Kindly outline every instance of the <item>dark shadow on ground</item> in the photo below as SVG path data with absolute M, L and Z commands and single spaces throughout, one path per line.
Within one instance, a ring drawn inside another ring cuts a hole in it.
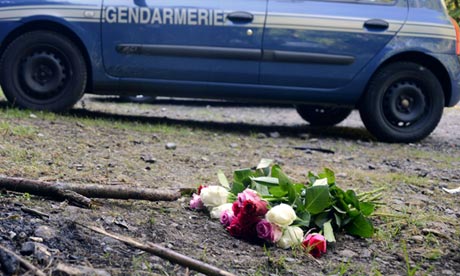
M 288 126 L 284 125 L 268 125 L 238 122 L 227 122 L 201 121 L 190 119 L 178 119 L 163 117 L 133 115 L 119 114 L 75 108 L 61 115 L 80 118 L 101 119 L 113 121 L 130 122 L 136 122 L 146 124 L 164 124 L 172 126 L 186 127 L 210 131 L 216 131 L 249 135 L 256 133 L 261 133 L 268 134 L 274 132 L 278 132 L 283 137 L 298 137 L 301 135 L 307 135 L 311 138 L 325 138 L 369 141 L 373 139 L 367 131 L 363 128 L 355 128 L 338 126 L 321 128 L 322 127 L 311 127 L 306 124 Z M 0 102 L 0 108 L 3 109 L 9 108 L 7 102 Z
M 290 108 L 294 106 L 291 104 L 269 103 L 240 102 L 219 100 L 199 99 L 174 98 L 158 97 L 156 99 L 143 102 L 140 99 L 136 101 L 131 101 L 126 98 L 114 96 L 103 97 L 93 96 L 86 98 L 91 101 L 99 102 L 104 103 L 104 102 L 115 103 L 130 103 L 128 102 L 156 105 L 182 105 L 200 107 L 212 106 L 213 107 L 279 107 Z

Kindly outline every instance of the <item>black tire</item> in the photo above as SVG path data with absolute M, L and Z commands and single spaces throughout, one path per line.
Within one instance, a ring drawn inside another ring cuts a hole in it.
M 337 124 L 343 121 L 349 116 L 352 111 L 353 110 L 348 108 L 320 106 L 306 105 L 297 105 L 296 109 L 299 115 L 312 126 L 332 126 Z
M 444 105 L 444 94 L 441 86 L 438 80 L 434 74 L 424 66 L 410 62 L 397 62 L 387 65 L 378 71 L 369 83 L 368 88 L 360 105 L 360 112 L 361 118 L 368 131 L 381 141 L 390 142 L 401 142 L 406 143 L 418 141 L 428 136 L 437 126 L 442 116 Z
M 79 48 L 63 35 L 49 31 L 33 31 L 20 36 L 8 45 L 0 61 L 0 82 L 4 93 L 9 102 L 14 106 L 31 109 L 55 111 L 65 111 L 74 105 L 82 96 L 86 87 L 87 75 L 86 65 Z

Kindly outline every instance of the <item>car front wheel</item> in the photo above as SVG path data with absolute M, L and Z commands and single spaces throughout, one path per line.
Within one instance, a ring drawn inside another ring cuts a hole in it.
M 389 142 L 414 142 L 422 139 L 426 137 L 435 129 L 441 118 L 444 106 L 444 96 L 442 88 L 438 80 L 434 74 L 424 66 L 410 62 L 396 62 L 380 69 L 371 80 L 365 95 L 360 105 L 360 113 L 362 121 L 368 130 L 379 140 Z
M 22 35 L 15 39 L 6 49 L 2 56 L 0 63 L 0 80 L 5 96 L 13 106 L 40 110 L 63 111 L 74 105 L 82 96 L 86 86 L 87 76 L 86 64 L 78 47 L 63 35 L 49 31 L 33 31 Z

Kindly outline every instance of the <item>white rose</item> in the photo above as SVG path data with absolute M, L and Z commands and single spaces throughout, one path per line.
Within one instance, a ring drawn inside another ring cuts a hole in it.
M 292 223 L 297 217 L 295 212 L 291 206 L 282 203 L 282 204 L 276 206 L 270 209 L 266 214 L 266 218 L 269 222 L 273 223 L 282 227 L 286 227 L 292 224 Z
M 200 195 L 202 201 L 206 207 L 216 207 L 221 205 L 225 203 L 227 203 L 227 199 L 229 192 L 224 187 L 220 186 L 209 186 L 207 187 L 202 189 Z
M 227 210 L 232 210 L 232 203 L 226 203 L 216 207 L 215 207 L 211 210 L 210 214 L 211 218 L 216 219 L 220 219 L 223 212 Z
M 283 234 L 279 241 L 275 244 L 280 247 L 284 249 L 287 249 L 302 242 L 303 236 L 304 234 L 301 228 L 296 226 L 288 226 L 283 232 Z

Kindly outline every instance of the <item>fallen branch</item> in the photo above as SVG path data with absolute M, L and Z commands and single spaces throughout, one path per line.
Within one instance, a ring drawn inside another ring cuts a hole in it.
M 129 187 L 122 185 L 108 185 L 86 184 L 56 183 L 47 182 L 22 178 L 9 177 L 5 176 L 0 176 L 0 190 L 3 189 L 11 191 L 33 194 L 34 195 L 68 199 L 73 197 L 64 191 L 71 191 L 85 197 L 94 198 L 130 199 L 146 200 L 153 201 L 174 201 L 181 197 L 181 191 L 162 190 L 134 187 Z M 85 200 L 83 199 L 80 203 L 85 206 Z M 79 196 L 73 194 L 75 198 Z
M 211 265 L 195 259 L 189 257 L 169 249 L 153 243 L 149 242 L 145 243 L 137 241 L 129 237 L 111 233 L 106 232 L 104 229 L 92 226 L 85 225 L 77 222 L 75 222 L 79 225 L 83 227 L 91 230 L 98 233 L 112 238 L 122 242 L 126 244 L 136 248 L 153 254 L 160 257 L 194 270 L 203 273 L 207 275 L 226 276 L 234 276 L 234 274 L 220 269 Z
M 14 256 L 25 268 L 34 273 L 34 275 L 42 276 L 46 276 L 46 274 L 26 260 L 12 251 L 5 247 L 0 244 L 0 249 L 10 255 Z

